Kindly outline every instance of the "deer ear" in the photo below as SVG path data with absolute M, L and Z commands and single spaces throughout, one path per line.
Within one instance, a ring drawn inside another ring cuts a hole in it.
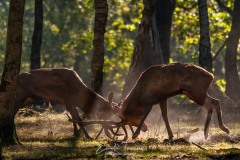
M 113 92 L 110 92 L 108 96 L 108 101 L 111 105 L 113 101 Z
M 118 116 L 119 118 L 123 119 L 121 115 L 121 108 L 118 106 L 123 103 L 121 101 L 118 105 L 114 106 L 114 114 Z

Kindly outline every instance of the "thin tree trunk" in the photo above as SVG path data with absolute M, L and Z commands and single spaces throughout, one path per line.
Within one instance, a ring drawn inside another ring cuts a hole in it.
M 200 25 L 200 34 L 199 51 L 199 65 L 209 71 L 212 72 L 212 61 L 211 48 L 209 32 L 209 26 L 208 9 L 206 0 L 198 0 L 199 17 Z
M 238 74 L 237 65 L 237 50 L 239 42 L 240 34 L 240 0 L 235 0 L 234 5 L 232 20 L 232 25 L 226 45 L 225 64 L 225 69 L 226 89 L 226 94 L 232 99 L 237 102 L 238 101 L 240 100 L 240 82 Z
M 131 89 L 135 83 L 137 79 L 143 70 L 144 64 L 143 66 L 143 61 L 146 59 L 143 59 L 143 52 L 144 52 L 147 41 L 149 38 L 149 32 L 152 25 L 152 20 L 154 12 L 155 0 L 143 0 L 144 7 L 142 20 L 140 25 L 139 26 L 138 31 L 138 35 L 135 42 L 135 45 L 133 54 L 129 71 L 125 83 L 122 93 L 122 98 L 126 96 L 127 94 Z M 150 58 L 151 54 L 151 52 L 149 56 Z
M 3 72 L 1 80 L 0 89 L 0 138 L 3 145 L 17 144 L 17 136 L 15 131 L 14 118 L 14 104 L 17 81 L 20 70 L 21 63 L 22 45 L 23 18 L 24 10 L 25 0 L 10 0 L 10 6 L 8 24 L 7 36 L 6 49 L 6 53 Z
M 41 49 L 42 40 L 43 22 L 43 0 L 35 0 L 35 17 L 34 26 L 34 30 L 32 38 L 31 56 L 31 64 L 30 69 L 36 69 L 41 67 L 40 61 L 41 53 L 40 55 Z
M 159 30 L 157 24 L 156 11 L 155 14 L 153 16 L 153 20 L 151 30 L 151 35 L 153 36 L 151 36 L 153 40 L 152 39 L 153 43 L 153 53 L 151 65 L 157 64 L 162 64 L 164 63 L 164 59 L 163 57 L 161 43 L 160 39 Z M 150 65 L 148 66 L 149 68 L 150 66 Z
M 91 78 L 92 76 L 90 87 L 95 91 L 100 94 L 102 94 L 102 90 L 101 90 L 103 82 L 103 73 L 104 55 L 104 35 L 106 31 L 107 18 L 108 14 L 108 7 L 107 0 L 94 0 L 95 6 L 95 19 L 94 30 L 93 49 L 93 53 L 91 69 Z
M 108 14 L 108 7 L 107 0 L 94 0 L 95 6 L 95 17 L 94 30 L 93 49 L 93 53 L 91 71 L 91 76 L 92 78 L 90 86 L 96 92 L 100 94 L 102 94 L 103 74 L 104 55 L 104 35 L 106 31 L 107 18 Z
M 157 0 L 156 3 L 156 14 L 155 12 L 156 17 L 156 21 L 159 32 L 161 47 L 163 58 L 163 63 L 169 63 L 170 57 L 170 53 L 171 53 L 170 49 L 170 45 L 171 29 L 173 13 L 175 8 L 176 0 Z

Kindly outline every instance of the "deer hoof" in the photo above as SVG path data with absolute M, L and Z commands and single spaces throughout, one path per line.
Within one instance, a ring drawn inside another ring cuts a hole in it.
M 81 135 L 77 132 L 74 132 L 73 136 L 75 137 L 79 137 Z
M 222 130 L 228 134 L 230 133 L 229 129 L 225 126 L 224 125 L 220 127 Z
M 128 136 L 125 136 L 123 140 L 124 141 L 126 141 L 128 138 Z
M 140 134 L 135 132 L 132 136 L 132 139 L 136 139 L 138 136 Z

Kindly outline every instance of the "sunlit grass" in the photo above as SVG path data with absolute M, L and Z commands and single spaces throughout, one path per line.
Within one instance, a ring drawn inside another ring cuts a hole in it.
M 152 117 L 155 121 L 151 123 L 151 115 L 146 122 L 149 124 L 149 131 L 145 132 L 146 133 L 141 132 L 140 137 L 134 141 L 129 138 L 128 142 L 120 143 L 116 141 L 109 140 L 103 133 L 98 140 L 88 140 L 84 138 L 75 138 L 73 135 L 73 130 L 72 123 L 68 122 L 67 116 L 63 114 L 54 114 L 50 112 L 40 113 L 38 116 L 29 117 L 17 116 L 15 120 L 17 131 L 22 145 L 3 147 L 3 153 L 4 159 L 34 159 L 38 158 L 47 159 L 86 159 L 90 158 L 97 159 L 107 158 L 112 159 L 118 158 L 137 159 L 175 159 L 179 158 L 192 159 L 204 159 L 210 156 L 215 156 L 236 154 L 240 154 L 240 123 L 229 123 L 227 125 L 232 132 L 228 135 L 219 129 L 217 124 L 211 123 L 209 136 L 207 140 L 204 139 L 203 129 L 204 125 L 201 123 L 196 123 L 192 121 L 188 121 L 175 119 L 170 119 L 170 123 L 174 134 L 174 138 L 183 138 L 189 141 L 191 145 L 183 145 L 177 144 L 173 145 L 163 144 L 164 138 L 168 138 L 163 120 Z M 89 133 L 93 136 L 97 134 L 98 130 L 93 128 Z M 204 148 L 202 149 L 191 143 L 192 142 Z M 131 133 L 129 130 L 129 137 L 131 137 Z

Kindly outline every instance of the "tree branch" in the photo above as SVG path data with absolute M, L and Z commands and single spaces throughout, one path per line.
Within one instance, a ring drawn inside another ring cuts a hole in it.
M 227 40 L 227 38 L 224 42 L 215 54 L 213 58 L 213 61 L 216 59 L 226 44 Z
M 220 8 L 224 10 L 230 14 L 232 17 L 233 13 L 232 9 L 228 7 L 220 0 L 216 0 L 216 1 Z
M 196 3 L 189 7 L 185 7 L 185 6 L 177 3 L 177 7 L 178 7 L 186 11 L 190 11 L 195 8 L 196 8 L 197 4 L 198 3 Z

